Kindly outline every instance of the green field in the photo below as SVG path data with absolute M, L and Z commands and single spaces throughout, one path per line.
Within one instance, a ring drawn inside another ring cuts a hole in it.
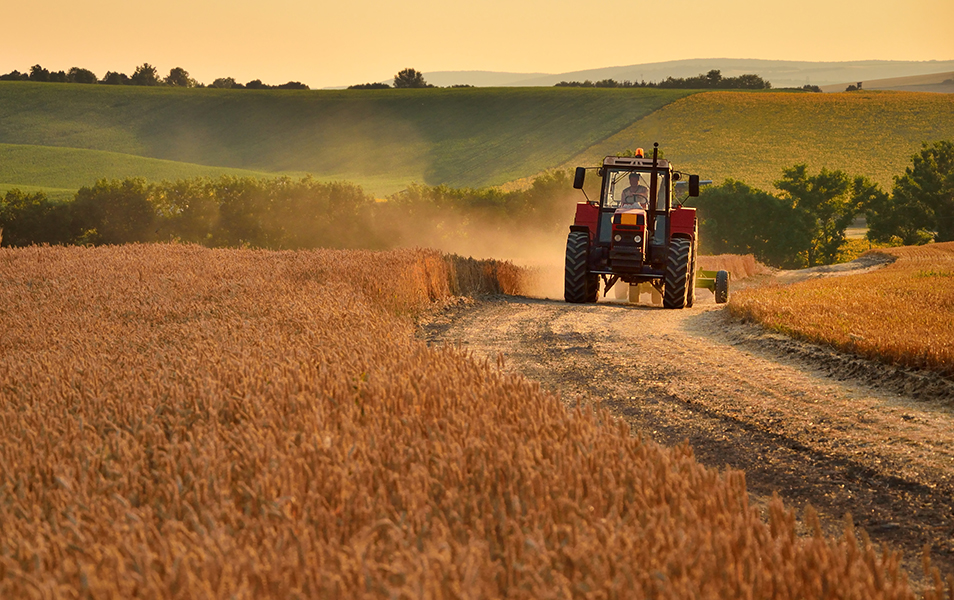
M 482 88 L 364 91 L 223 90 L 0 82 L 0 143 L 100 150 L 183 163 L 276 173 L 307 172 L 322 178 L 351 179 L 378 193 L 394 192 L 413 181 L 456 186 L 481 186 L 501 184 L 561 164 L 576 153 L 616 133 L 689 92 L 673 90 L 625 90 L 542 88 Z M 59 187 L 50 183 L 58 177 L 52 168 L 48 182 L 30 184 Z M 6 172 L 22 168 L 13 164 Z
M 865 175 L 889 189 L 894 176 L 902 173 L 923 142 L 954 138 L 954 95 L 901 92 L 862 92 L 831 94 L 744 92 L 706 92 L 687 97 L 665 107 L 606 140 L 585 150 L 564 165 L 569 166 L 597 161 L 603 156 L 634 145 L 650 146 L 652 141 L 658 141 L 678 166 L 719 183 L 726 178 L 733 178 L 770 191 L 784 167 L 806 162 L 813 173 L 824 167 L 843 170 L 852 175 Z
M 268 177 L 274 175 L 265 172 L 221 167 L 213 167 L 167 160 L 147 158 L 109 151 L 43 146 L 0 144 L 0 193 L 15 186 L 25 192 L 43 191 L 53 198 L 71 197 L 76 190 L 101 178 L 121 179 L 129 177 L 140 177 L 154 181 L 201 177 L 215 177 L 223 175 L 260 177 Z
M 0 191 L 13 187 L 47 190 L 60 196 L 103 177 L 140 176 L 152 180 L 225 174 L 265 176 L 312 174 L 320 180 L 350 180 L 381 197 L 414 182 L 466 187 L 501 185 L 526 179 L 550 168 L 594 163 L 603 156 L 657 141 L 680 168 L 719 181 L 731 177 L 769 190 L 783 168 L 805 161 L 815 172 L 823 166 L 868 176 L 887 187 L 925 140 L 954 139 L 954 102 L 951 95 L 896 92 L 821 94 L 762 92 L 693 92 L 682 90 L 571 88 L 478 88 L 403 90 L 233 90 L 0 82 Z

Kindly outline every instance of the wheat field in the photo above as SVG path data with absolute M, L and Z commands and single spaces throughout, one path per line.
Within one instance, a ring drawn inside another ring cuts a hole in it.
M 805 518 L 816 534 L 799 538 L 794 514 L 775 499 L 765 516 L 748 503 L 744 474 L 703 468 L 688 447 L 664 448 L 636 437 L 604 411 L 563 401 L 456 348 L 430 347 L 413 337 L 415 314 L 475 286 L 513 293 L 521 275 L 508 264 L 470 262 L 419 249 L 393 252 L 213 250 L 180 245 L 133 245 L 117 247 L 37 247 L 0 250 L 0 598 L 913 598 L 895 554 L 877 551 L 848 525 L 840 539 L 823 537 L 811 512 Z
M 876 249 L 870 252 L 891 256 L 896 262 L 873 272 L 842 277 L 817 278 L 788 286 L 772 286 L 741 291 L 733 297 L 728 309 L 736 316 L 754 320 L 776 330 L 807 340 L 826 344 L 867 357 L 914 367 L 935 370 L 949 376 L 954 375 L 954 285 L 954 241 L 920 246 Z
M 737 281 L 760 275 L 767 275 L 771 273 L 771 269 L 758 262 L 752 254 L 743 255 L 733 254 L 722 254 L 718 255 L 699 255 L 697 268 L 710 271 L 725 270 L 729 272 L 732 280 Z

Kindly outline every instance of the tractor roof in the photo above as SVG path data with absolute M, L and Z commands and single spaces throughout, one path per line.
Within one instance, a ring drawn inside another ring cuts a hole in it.
M 651 168 L 653 164 L 652 158 L 642 158 L 624 157 L 606 156 L 603 161 L 603 167 L 640 168 Z M 664 159 L 657 159 L 657 168 L 665 170 L 670 168 L 669 162 Z

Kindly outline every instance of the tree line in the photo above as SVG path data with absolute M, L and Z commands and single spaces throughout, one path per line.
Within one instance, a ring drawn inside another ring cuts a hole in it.
M 211 84 L 205 85 L 192 78 L 186 69 L 175 67 L 163 78 L 155 67 L 147 62 L 135 68 L 132 77 L 121 72 L 108 71 L 100 80 L 90 69 L 73 67 L 67 71 L 51 71 L 38 64 L 32 66 L 28 73 L 15 70 L 0 76 L 0 81 L 22 81 L 117 85 L 162 86 L 197 88 L 256 89 L 311 89 L 306 85 L 297 81 L 290 81 L 284 84 L 276 85 L 264 84 L 259 78 L 243 84 L 230 77 L 217 78 Z M 394 75 L 393 88 L 434 88 L 435 86 L 426 82 L 422 73 L 412 68 L 405 68 Z M 390 89 L 393 85 L 381 82 L 352 85 L 347 89 Z M 466 84 L 448 86 L 453 88 L 474 87 Z
M 198 88 L 206 87 L 215 88 L 254 89 L 310 89 L 307 85 L 293 80 L 281 85 L 268 85 L 257 79 L 241 84 L 231 77 L 217 78 L 207 86 L 193 79 L 187 71 L 180 67 L 173 67 L 167 76 L 162 77 L 156 68 L 147 62 L 135 68 L 132 76 L 119 72 L 109 71 L 100 79 L 89 69 L 73 67 L 66 71 L 51 71 L 38 64 L 31 67 L 29 72 L 20 73 L 17 69 L 0 76 L 0 81 L 22 81 L 116 85 L 163 86 Z
M 151 184 L 141 179 L 101 180 L 78 191 L 70 202 L 54 202 L 41 192 L 27 193 L 13 189 L 0 198 L 0 243 L 4 246 L 75 244 L 90 245 L 174 241 L 217 247 L 243 246 L 274 249 L 295 249 L 321 247 L 383 249 L 404 245 L 439 245 L 443 240 L 494 231 L 519 231 L 525 228 L 555 230 L 571 215 L 573 191 L 569 172 L 557 171 L 536 177 L 529 189 L 507 192 L 494 189 L 463 189 L 415 184 L 379 203 L 354 183 L 322 183 L 310 177 L 267 179 L 227 177 L 189 179 Z
M 244 246 L 277 249 L 325 247 L 382 249 L 404 245 L 446 246 L 445 242 L 501 234 L 517 241 L 535 233 L 562 234 L 571 220 L 578 194 L 571 186 L 571 172 L 555 170 L 536 177 L 528 189 L 505 192 L 494 188 L 475 189 L 415 184 L 379 203 L 354 183 L 322 183 L 312 179 L 200 178 L 150 184 L 141 179 L 103 180 L 79 190 L 70 202 L 57 203 L 42 194 L 10 190 L 0 200 L 0 242 L 4 247 L 37 244 L 117 244 L 135 242 L 180 241 L 215 247 Z M 888 245 L 911 245 L 954 240 L 954 141 L 939 141 L 921 148 L 903 174 L 896 176 L 890 194 L 866 178 L 824 168 L 812 174 L 804 164 L 784 169 L 773 194 L 734 180 L 705 188 L 700 196 L 686 202 L 699 209 L 702 253 L 754 254 L 763 263 L 787 269 L 835 263 L 846 242 L 846 229 L 857 215 L 866 215 L 870 242 Z
M 555 87 L 589 87 L 612 88 L 631 88 L 635 87 L 646 88 L 681 89 L 771 89 L 772 84 L 756 74 L 746 74 L 735 77 L 723 77 L 720 70 L 713 69 L 706 74 L 685 78 L 668 77 L 664 80 L 657 82 L 646 82 L 645 80 L 637 82 L 626 80 L 619 82 L 613 79 L 606 79 L 594 82 L 587 80 L 582 82 L 576 81 L 562 81 L 556 84 Z

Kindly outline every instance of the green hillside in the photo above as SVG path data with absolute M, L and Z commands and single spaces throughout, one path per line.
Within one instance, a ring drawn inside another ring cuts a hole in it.
M 954 139 L 954 96 L 943 94 L 897 92 L 859 92 L 832 94 L 769 93 L 761 92 L 706 92 L 687 97 L 666 106 L 615 135 L 585 150 L 563 165 L 589 164 L 622 148 L 649 147 L 657 140 L 678 167 L 720 182 L 727 178 L 734 178 L 767 190 L 773 190 L 772 182 L 780 178 L 782 168 L 806 162 L 814 173 L 824 167 L 843 170 L 852 175 L 865 175 L 889 188 L 894 175 L 901 174 L 923 141 L 932 142 L 941 139 Z
M 457 186 L 482 186 L 499 184 L 553 167 L 690 92 L 652 89 L 480 88 L 360 91 L 234 90 L 159 88 L 20 82 L 0 82 L 0 144 L 86 149 L 183 163 L 266 172 L 309 172 L 321 178 L 351 179 L 380 194 L 395 191 L 412 181 Z M 2 173 L 25 173 L 24 184 L 58 189 L 66 177 L 60 157 L 50 152 L 49 161 L 13 152 Z M 103 155 L 94 153 L 62 159 L 71 161 L 78 179 L 106 168 Z M 143 161 L 142 168 L 159 172 L 154 164 Z M 114 155 L 116 161 L 129 166 L 135 163 Z
M 0 144 L 0 193 L 15 187 L 27 192 L 44 191 L 47 195 L 58 199 L 71 196 L 79 188 L 102 178 L 120 179 L 130 177 L 142 177 L 153 181 L 200 177 L 216 177 L 222 175 L 267 177 L 272 175 L 264 172 L 220 167 L 212 167 L 166 160 L 146 158 L 113 152 L 58 147 Z

